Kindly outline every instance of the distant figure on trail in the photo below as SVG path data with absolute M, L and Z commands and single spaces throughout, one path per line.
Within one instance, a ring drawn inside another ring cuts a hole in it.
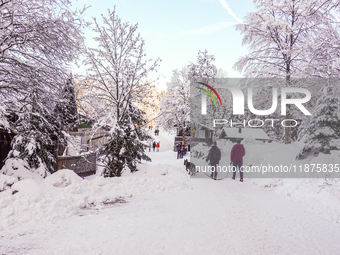
M 181 143 L 180 143 L 176 145 L 177 155 L 177 159 L 180 159 L 180 155 Z
M 153 147 L 153 151 L 155 151 L 156 143 L 154 141 L 152 147 Z
M 160 144 L 160 143 L 159 141 L 156 145 L 157 151 L 158 152 L 159 152 Z
M 180 158 L 182 159 L 185 153 L 185 147 L 183 142 L 180 147 Z
M 241 143 L 242 140 L 241 139 L 237 139 L 237 144 L 234 145 L 231 151 L 231 153 L 230 157 L 233 167 L 233 175 L 232 179 L 234 179 L 235 180 L 237 168 L 239 169 L 240 173 L 240 181 L 243 182 L 243 169 L 241 168 L 243 164 L 243 157 L 245 154 L 245 149 L 243 145 Z
M 221 152 L 217 145 L 216 141 L 214 141 L 207 157 L 206 161 L 207 163 L 210 159 L 210 165 L 212 170 L 211 174 L 211 178 L 215 180 L 217 179 L 217 165 L 218 165 L 221 158 Z

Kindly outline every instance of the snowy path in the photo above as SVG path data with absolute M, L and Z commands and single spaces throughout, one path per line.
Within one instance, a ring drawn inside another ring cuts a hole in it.
M 0 236 L 0 254 L 196 254 L 331 254 L 340 254 L 340 228 L 338 223 L 331 222 L 309 210 L 305 205 L 291 200 L 274 192 L 254 187 L 251 181 L 246 179 L 244 183 L 227 179 L 216 181 L 206 178 L 190 179 L 189 188 L 161 194 L 150 194 L 135 196 L 127 199 L 127 203 L 112 206 L 101 210 L 85 211 L 82 216 L 76 215 L 57 222 L 13 231 L 11 235 Z M 175 160 L 176 153 L 169 151 L 148 153 L 153 159 L 152 165 L 169 164 L 178 168 L 184 168 L 182 160 Z M 161 140 L 167 138 L 160 136 L 161 144 L 166 144 Z
M 14 254 L 61 254 L 339 254 L 340 247 L 339 243 L 340 231 L 338 225 L 319 218 L 297 203 L 293 203 L 273 192 L 256 189 L 250 184 L 227 180 L 216 182 L 209 179 L 195 179 L 190 182 L 191 189 L 167 194 L 155 194 L 130 198 L 128 203 L 81 217 L 75 216 L 37 230 L 31 229 L 32 233 L 22 230 L 20 236 L 2 239 L 0 243 L 8 251 L 12 250 Z

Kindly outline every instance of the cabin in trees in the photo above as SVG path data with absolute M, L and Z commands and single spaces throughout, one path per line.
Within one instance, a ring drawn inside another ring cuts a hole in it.
M 184 131 L 184 129 L 176 125 L 174 126 L 176 129 L 176 135 L 174 139 L 174 151 L 176 151 L 177 145 L 180 143 L 185 143 L 185 146 L 188 146 L 188 150 L 190 150 L 190 141 L 191 143 L 190 130 L 188 126 Z
M 194 146 L 198 143 L 204 142 L 208 144 L 211 144 L 213 139 L 214 131 L 214 129 L 202 124 L 199 124 L 199 123 L 194 126 L 192 124 L 191 130 L 192 136 L 191 140 L 192 142 L 192 146 Z
M 263 129 L 259 128 L 240 128 L 242 127 L 234 128 L 230 128 L 224 127 L 219 133 L 219 138 L 222 139 L 227 139 L 235 143 L 237 139 L 253 138 L 253 139 L 265 142 L 269 142 L 273 140 L 269 138 L 269 137 L 264 131 Z

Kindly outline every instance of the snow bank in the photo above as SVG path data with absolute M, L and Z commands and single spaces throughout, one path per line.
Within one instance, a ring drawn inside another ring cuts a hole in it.
M 288 197 L 292 200 L 296 200 L 302 203 L 310 210 L 317 212 L 325 219 L 324 215 L 333 222 L 340 222 L 340 180 L 332 177 L 332 174 L 324 174 L 324 178 L 265 178 L 247 179 L 247 175 L 245 172 L 245 181 L 254 183 L 257 187 L 267 189 Z M 310 164 L 324 164 L 335 163 L 340 164 L 340 151 L 331 151 L 331 155 L 320 153 L 318 157 L 310 157 L 304 160 L 296 160 L 295 157 L 304 145 L 304 143 L 295 143 L 287 145 L 275 142 L 269 143 L 265 143 L 249 138 L 243 141 L 246 151 L 243 163 L 245 166 L 266 164 L 277 165 L 299 165 L 307 163 Z M 230 161 L 230 152 L 234 143 L 223 140 L 218 140 L 217 145 L 221 149 L 222 153 L 221 165 L 227 165 Z M 210 147 L 203 144 L 198 144 L 192 149 L 197 152 L 201 159 L 205 159 Z
M 297 200 L 306 205 L 309 210 L 313 210 L 321 215 L 327 215 L 327 218 L 335 222 L 340 222 L 340 217 L 339 213 L 340 209 L 340 180 L 336 178 L 332 178 L 332 174 L 325 174 L 323 178 L 268 178 L 250 179 L 256 186 L 274 191 L 282 195 L 289 197 L 293 200 Z M 318 157 L 311 157 L 304 160 L 296 160 L 295 157 L 302 147 L 304 143 L 295 143 L 288 145 L 277 143 L 272 143 L 253 146 L 252 144 L 245 145 L 247 152 L 245 164 L 252 164 L 257 165 L 262 163 L 275 165 L 286 164 L 286 165 L 291 164 L 299 165 L 307 163 L 312 164 L 319 164 L 340 163 L 340 151 L 331 151 L 330 155 L 320 153 Z
M 10 176 L 2 174 L 0 174 L 0 192 L 10 188 L 17 180 L 17 178 Z
M 32 179 L 28 179 L 16 182 L 6 190 L 0 193 L 0 231 L 4 231 L 10 227 L 16 227 L 22 224 L 30 225 L 40 221 L 45 221 L 52 222 L 76 214 L 85 209 L 100 210 L 109 204 L 113 204 L 119 198 L 127 198 L 138 195 L 152 193 L 159 193 L 168 192 L 181 189 L 188 187 L 189 177 L 183 170 L 170 165 L 152 165 L 142 164 L 140 166 L 141 170 L 136 173 L 117 178 L 105 178 L 101 176 L 96 176 L 93 178 L 83 179 L 70 170 L 60 170 L 44 179 L 40 184 Z M 6 183 L 10 183 L 15 180 L 10 177 L 6 177 Z
M 26 179 L 15 183 L 11 186 L 12 194 L 14 194 L 18 192 L 31 195 L 41 195 L 42 191 L 42 190 L 38 184 L 37 182 L 32 179 Z
M 43 175 L 48 174 L 43 164 L 42 163 L 38 169 L 31 169 L 28 164 L 27 161 L 19 158 L 10 158 L 5 161 L 5 164 L 0 171 L 0 174 L 2 174 L 16 178 L 18 180 L 29 179 L 33 179 L 39 182 L 43 180 Z M 1 186 L 1 182 L 0 180 L 0 184 Z

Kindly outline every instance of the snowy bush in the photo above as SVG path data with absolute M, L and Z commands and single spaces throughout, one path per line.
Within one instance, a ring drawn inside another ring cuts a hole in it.
M 5 190 L 10 189 L 10 188 L 18 179 L 12 176 L 8 176 L 3 174 L 0 174 L 0 192 Z
M 4 165 L 0 172 L 7 175 L 16 177 L 19 180 L 30 178 L 37 178 L 41 177 L 43 178 L 47 176 L 49 172 L 53 172 L 53 167 L 52 165 L 55 161 L 53 155 L 47 150 L 45 144 L 39 140 L 37 141 L 32 137 L 25 137 L 18 135 L 13 138 L 12 144 L 12 149 L 9 153 L 6 160 Z

